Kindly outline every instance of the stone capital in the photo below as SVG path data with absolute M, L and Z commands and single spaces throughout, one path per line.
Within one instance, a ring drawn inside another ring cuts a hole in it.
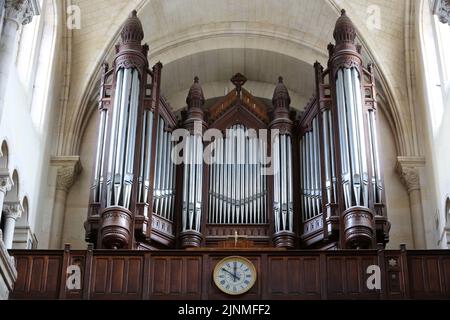
M 13 185 L 13 182 L 10 176 L 8 171 L 5 169 L 0 169 L 0 192 L 6 194 L 6 192 L 10 191 Z
M 70 189 L 74 183 L 80 171 L 81 171 L 80 158 L 79 156 L 59 156 L 57 157 L 52 157 L 50 162 L 52 166 L 57 167 L 56 189 L 67 193 Z
M 397 170 L 403 183 L 406 187 L 409 193 L 416 190 L 420 190 L 421 188 L 419 169 L 425 165 L 425 159 L 422 157 L 398 157 Z
M 33 17 L 40 14 L 40 10 L 39 5 L 37 0 L 6 0 L 5 5 L 5 19 L 17 23 L 17 27 L 31 23 L 33 19 Z
M 8 219 L 8 218 L 13 219 L 16 221 L 21 217 L 23 212 L 23 208 L 20 202 L 16 201 L 15 202 L 11 202 L 5 201 L 3 205 L 3 211 L 4 217 Z
M 434 5 L 434 14 L 436 14 L 442 23 L 450 25 L 450 0 L 435 0 Z

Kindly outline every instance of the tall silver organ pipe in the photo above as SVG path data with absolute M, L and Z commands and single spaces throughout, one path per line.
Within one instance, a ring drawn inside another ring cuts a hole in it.
M 358 70 L 355 68 L 343 68 L 338 71 L 336 81 L 337 108 L 339 125 L 340 130 L 339 134 L 341 149 L 341 160 L 342 180 L 344 193 L 345 205 L 347 209 L 354 206 L 359 206 L 368 207 L 368 189 L 368 173 L 366 153 L 366 139 L 364 127 L 363 110 L 361 91 L 361 85 Z
M 139 95 L 140 81 L 137 69 L 126 69 L 120 68 L 117 74 L 116 94 L 114 102 L 113 116 L 111 132 L 112 132 L 109 153 L 107 191 L 107 206 L 117 206 L 129 209 L 131 193 L 133 181 L 134 159 L 135 147 L 136 143 L 135 139 L 136 135 L 139 100 Z
M 208 218 L 208 224 L 268 224 L 266 204 L 267 200 L 266 177 L 263 173 L 263 167 L 261 163 L 263 148 L 257 137 L 250 136 L 249 131 L 245 126 L 239 124 L 233 126 L 227 130 L 227 136 L 223 139 L 218 139 L 212 142 L 216 154 L 215 161 L 210 167 L 210 184 L 209 188 L 210 210 Z
M 148 110 L 146 110 L 144 114 L 143 125 L 143 138 L 142 142 L 141 165 L 141 173 L 139 191 L 139 196 L 138 198 L 140 203 L 146 203 L 148 198 L 148 194 L 150 189 L 150 180 L 151 164 L 151 160 L 153 156 L 152 151 L 152 139 L 154 123 L 154 113 Z
M 176 184 L 175 174 L 176 166 L 172 158 L 172 151 L 174 147 L 174 143 L 172 140 L 172 133 L 166 131 L 166 123 L 163 117 L 159 115 L 156 142 L 156 150 L 155 173 L 153 197 L 153 212 L 160 217 L 173 222 L 175 214 L 174 212 L 175 208 Z
M 292 180 L 293 170 L 292 147 L 292 141 L 291 136 L 284 134 L 275 137 L 272 148 L 273 152 L 273 159 L 275 172 L 274 177 L 274 210 L 275 226 L 276 232 L 285 231 L 294 232 L 293 225 L 293 185 Z
M 301 202 L 304 222 L 314 218 L 321 214 L 322 214 L 322 175 L 321 168 L 319 124 L 319 119 L 317 116 L 313 118 L 311 128 L 300 139 L 300 182 Z M 325 147 L 329 152 L 329 157 L 332 150 L 330 144 L 324 138 Z M 330 138 L 333 132 L 329 132 L 326 137 Z M 331 169 L 325 163 L 326 171 Z M 330 177 L 334 174 L 330 172 Z M 324 128 L 330 128 L 328 126 Z
M 369 128 L 369 133 L 370 137 L 369 141 L 370 145 L 371 160 L 372 166 L 372 181 L 374 197 L 374 203 L 380 204 L 383 200 L 382 198 L 383 184 L 380 165 L 378 146 L 378 136 L 375 111 L 372 109 L 367 112 L 367 121 Z
M 335 172 L 334 147 L 333 127 L 331 113 L 329 109 L 323 112 L 322 120 L 323 134 L 324 156 L 325 189 L 328 203 L 335 203 L 336 199 L 336 176 Z
M 200 232 L 202 207 L 202 190 L 203 168 L 203 145 L 202 136 L 198 134 L 190 135 L 186 137 L 187 140 L 185 152 L 187 153 L 185 158 L 184 173 L 183 209 L 182 210 L 182 228 L 183 232 L 190 231 Z
M 116 249 L 136 249 L 151 236 L 152 228 L 147 227 L 153 223 L 151 212 L 153 194 L 149 194 L 153 184 L 155 151 L 156 136 L 155 131 L 158 121 L 154 116 L 159 112 L 161 75 L 162 63 L 157 63 L 150 71 L 147 56 L 149 46 L 141 44 L 144 37 L 142 25 L 135 9 L 125 22 L 120 33 L 121 38 L 116 47 L 113 69 L 109 70 L 105 63 L 101 82 L 99 131 L 94 168 L 88 218 L 85 224 L 87 240 L 95 244 L 95 248 Z
M 101 196 L 103 188 L 104 179 L 103 174 L 103 167 L 105 156 L 106 149 L 106 145 L 108 128 L 108 110 L 104 108 L 101 112 L 100 117 L 99 136 L 98 138 L 97 149 L 94 172 L 94 182 L 92 187 L 93 191 L 93 201 L 98 204 L 101 200 Z
M 294 204 L 293 187 L 293 161 L 292 142 L 293 122 L 291 118 L 290 109 L 291 99 L 287 88 L 283 82 L 283 78 L 279 76 L 279 82 L 274 91 L 272 102 L 274 107 L 273 115 L 273 120 L 270 125 L 272 140 L 271 149 L 272 161 L 272 168 L 274 169 L 273 182 L 273 208 L 275 233 L 273 239 L 276 246 L 279 247 L 293 248 L 295 236 L 293 204 Z

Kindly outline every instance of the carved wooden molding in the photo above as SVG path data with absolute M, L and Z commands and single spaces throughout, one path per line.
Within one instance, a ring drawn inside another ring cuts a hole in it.
M 434 12 L 438 17 L 440 22 L 450 25 L 450 0 L 435 0 L 434 8 Z
M 80 171 L 81 171 L 80 158 L 79 156 L 72 156 L 70 157 L 53 157 L 51 160 L 51 166 L 57 167 L 56 189 L 61 191 L 68 192 L 74 183 Z
M 25 25 L 31 23 L 33 19 L 33 17 L 39 15 L 40 13 L 39 5 L 37 0 L 6 0 L 5 5 L 5 19 L 10 20 L 15 22 L 19 25 Z

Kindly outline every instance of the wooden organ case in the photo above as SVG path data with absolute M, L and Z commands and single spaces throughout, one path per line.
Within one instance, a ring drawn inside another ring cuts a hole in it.
M 145 34 L 135 11 L 125 23 L 112 68 L 105 64 L 101 85 L 99 137 L 95 163 L 88 217 L 85 224 L 86 240 L 99 249 L 121 249 L 146 250 L 217 247 L 232 236 L 245 238 L 253 247 L 297 249 L 373 249 L 388 242 L 390 226 L 385 209 L 382 168 L 378 156 L 375 79 L 373 66 L 363 67 L 360 47 L 355 44 L 356 33 L 353 24 L 343 11 L 334 31 L 335 45 L 329 45 L 329 61 L 326 70 L 318 63 L 314 64 L 316 79 L 316 92 L 303 113 L 298 113 L 290 107 L 291 99 L 281 76 L 276 86 L 271 105 L 253 96 L 244 87 L 247 80 L 243 74 L 237 74 L 231 80 L 236 88 L 207 108 L 200 80 L 196 77 L 187 97 L 187 108 L 178 119 L 160 93 L 162 70 L 160 62 L 150 69 L 147 58 L 148 46 L 141 44 Z M 181 164 L 174 160 L 178 157 L 183 158 Z

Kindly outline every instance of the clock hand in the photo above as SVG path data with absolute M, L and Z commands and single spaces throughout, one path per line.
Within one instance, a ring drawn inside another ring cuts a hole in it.
M 229 274 L 236 280 L 240 280 L 240 277 L 237 277 L 236 275 L 224 268 L 222 268 L 222 270 Z
M 234 274 L 236 278 L 237 276 L 237 262 L 234 262 Z

